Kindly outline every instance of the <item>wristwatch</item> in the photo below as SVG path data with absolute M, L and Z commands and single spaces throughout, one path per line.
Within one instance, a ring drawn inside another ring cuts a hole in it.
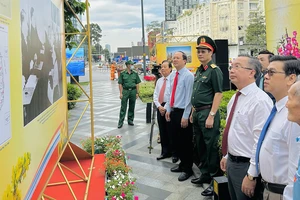
M 257 178 L 258 177 L 254 177 L 250 175 L 247 173 L 247 176 L 250 181 L 256 180 Z
M 216 114 L 217 113 L 211 112 L 208 114 L 214 117 Z

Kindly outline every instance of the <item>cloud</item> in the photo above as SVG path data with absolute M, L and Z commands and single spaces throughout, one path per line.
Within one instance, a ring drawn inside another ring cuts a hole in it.
M 97 23 L 101 27 L 103 36 L 101 40 L 101 45 L 110 44 L 113 52 L 117 51 L 117 47 L 130 47 L 132 42 L 136 45 L 138 41 L 142 41 L 142 31 L 141 8 L 141 0 L 106 0 L 102 1 L 98 0 L 90 0 L 90 23 Z M 164 20 L 164 0 L 144 0 L 144 22 L 145 28 L 152 21 L 158 21 L 160 22 Z M 86 21 L 85 16 L 83 16 L 83 21 Z M 147 35 L 145 32 L 145 36 L 147 39 Z

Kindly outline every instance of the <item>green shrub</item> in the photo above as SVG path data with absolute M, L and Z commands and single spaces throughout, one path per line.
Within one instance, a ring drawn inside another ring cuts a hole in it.
M 150 103 L 153 102 L 153 95 L 155 87 L 154 82 L 155 81 L 146 81 L 148 82 L 144 82 L 140 83 L 139 88 L 139 96 L 142 102 L 146 103 Z
M 82 91 L 76 84 L 72 84 L 68 83 L 67 86 L 67 94 L 68 100 L 76 100 L 81 96 L 83 92 Z M 68 102 L 68 109 L 70 110 L 74 108 L 76 104 L 76 102 Z

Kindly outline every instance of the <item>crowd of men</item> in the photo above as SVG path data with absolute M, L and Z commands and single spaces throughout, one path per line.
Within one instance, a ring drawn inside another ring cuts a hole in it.
M 201 171 L 201 176 L 190 180 L 194 184 L 209 183 L 209 187 L 202 192 L 202 196 L 213 196 L 213 178 L 221 175 L 225 172 L 228 179 L 228 190 L 232 200 L 264 199 L 277 200 L 283 199 L 287 200 L 300 199 L 299 193 L 300 191 L 299 168 L 297 173 L 300 151 L 300 61 L 292 56 L 278 56 L 268 51 L 261 51 L 257 58 L 246 55 L 240 55 L 234 60 L 229 68 L 229 79 L 236 86 L 237 90 L 228 103 L 227 110 L 226 126 L 222 134 L 222 157 L 219 153 L 220 125 L 219 105 L 222 99 L 223 81 L 223 75 L 221 69 L 212 62 L 212 55 L 218 51 L 214 40 L 206 36 L 200 36 L 197 41 L 197 55 L 201 64 L 194 75 L 186 68 L 187 56 L 183 51 L 176 52 L 172 58 L 172 64 L 168 60 L 162 62 L 160 72 L 162 77 L 157 80 L 153 100 L 157 108 L 157 114 L 162 150 L 157 160 L 172 157 L 173 164 L 180 160 L 179 164 L 172 168 L 171 172 L 179 172 L 178 181 L 185 181 L 193 175 L 192 167 L 194 162 Z M 133 90 L 132 101 L 138 97 L 138 85 L 140 81 L 134 73 L 131 87 L 124 86 L 123 81 L 129 78 L 119 80 L 120 88 L 120 95 L 126 90 Z M 122 104 L 119 127 L 123 125 L 123 108 L 125 104 L 122 99 Z M 129 114 L 128 123 L 133 125 L 133 119 Z M 130 75 L 130 65 L 126 73 Z M 172 65 L 175 67 L 176 71 L 172 72 Z

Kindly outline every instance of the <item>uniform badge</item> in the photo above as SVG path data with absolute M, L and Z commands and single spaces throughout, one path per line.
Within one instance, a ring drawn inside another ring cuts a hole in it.
M 205 38 L 201 38 L 200 43 L 205 43 L 206 42 Z
M 204 70 L 207 70 L 208 66 L 206 66 L 208 65 L 204 66 Z
M 206 76 L 202 76 L 203 80 L 204 79 L 208 78 Z
M 213 68 L 214 68 L 218 67 L 214 64 L 211 64 L 212 69 Z

